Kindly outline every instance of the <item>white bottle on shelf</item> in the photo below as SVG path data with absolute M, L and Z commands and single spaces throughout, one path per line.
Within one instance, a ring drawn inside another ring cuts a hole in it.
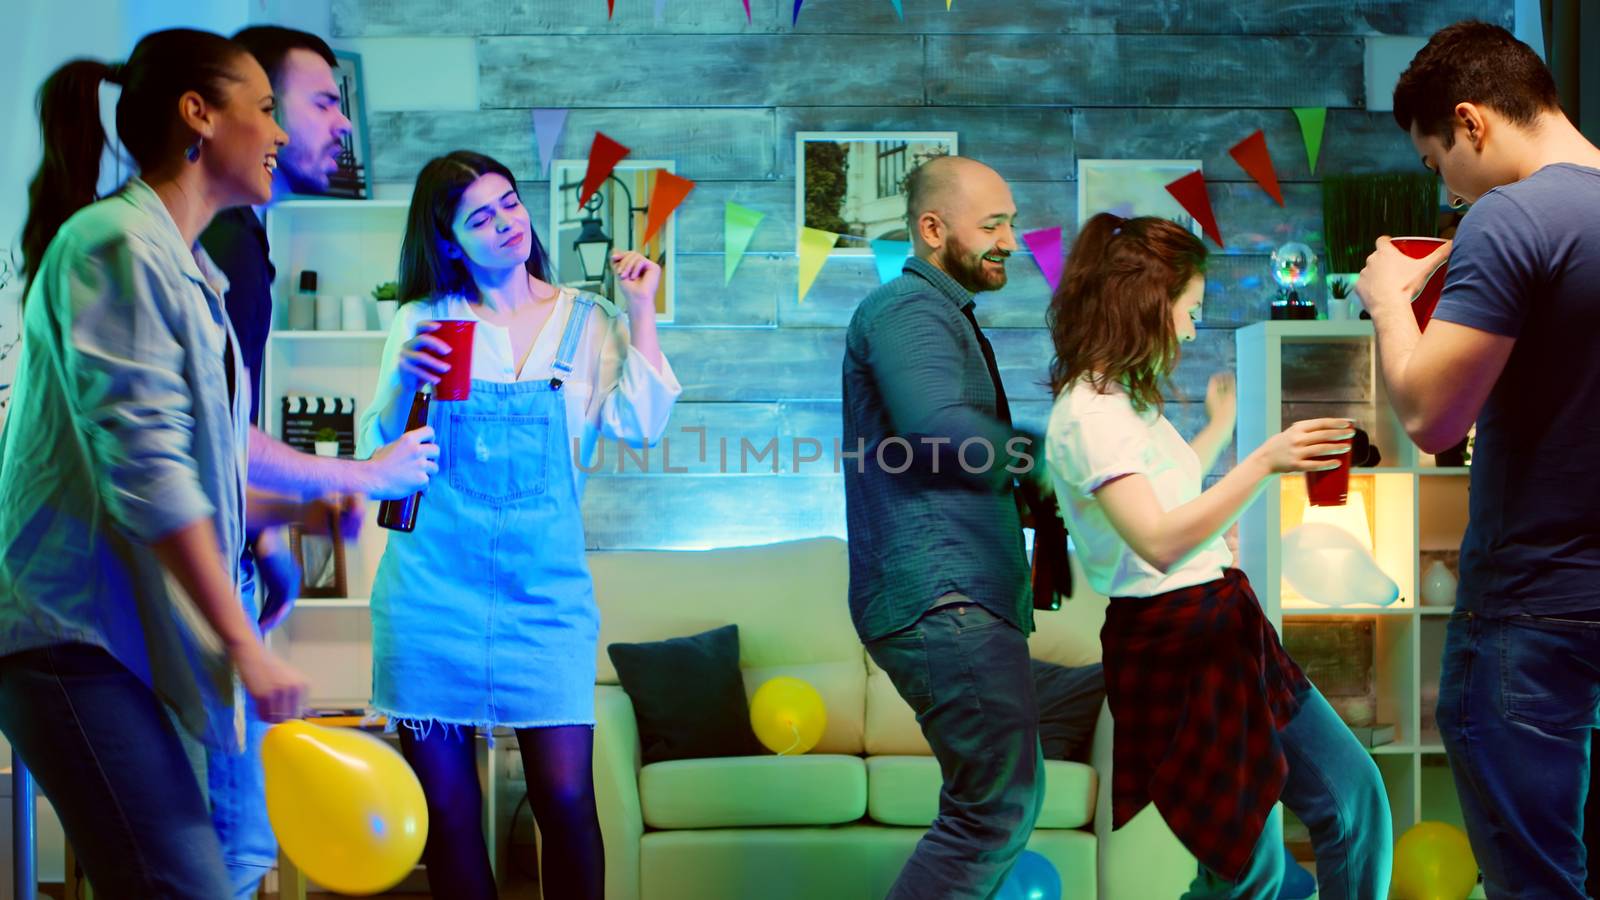
M 325 294 L 319 294 L 316 298 L 315 308 L 316 312 L 316 331 L 340 331 L 342 326 L 341 307 L 341 298 L 335 295 Z
M 341 319 L 343 330 L 350 331 L 364 331 L 368 330 L 366 298 L 359 295 L 344 295 L 341 302 Z
M 316 271 L 307 270 L 300 273 L 298 288 L 290 297 L 288 311 L 288 329 L 292 331 L 309 331 L 316 327 L 317 312 L 316 307 L 316 293 L 318 280 Z

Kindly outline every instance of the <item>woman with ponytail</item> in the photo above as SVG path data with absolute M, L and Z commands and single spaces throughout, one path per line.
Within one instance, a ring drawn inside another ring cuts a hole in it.
M 243 544 L 249 386 L 222 303 L 225 286 L 195 241 L 218 209 L 268 200 L 278 148 L 284 143 L 267 77 L 252 57 L 224 38 L 204 32 L 172 29 L 146 36 L 123 65 L 76 59 L 54 72 L 40 91 L 39 108 L 45 156 L 31 186 L 24 236 L 23 344 L 10 409 L 0 440 L 0 727 L 50 799 L 97 895 L 108 898 L 218 898 L 232 895 L 209 813 L 175 725 L 214 744 L 238 747 L 238 715 L 208 715 L 207 709 L 231 710 L 239 684 L 269 721 L 297 715 L 306 688 L 303 677 L 265 651 L 239 604 L 238 563 Z M 105 81 L 120 86 L 116 133 L 140 173 L 104 200 L 95 197 L 104 145 L 97 92 Z
M 1214 486 L 1202 492 L 1202 478 L 1231 440 L 1236 409 L 1231 376 L 1213 376 L 1204 402 L 1211 421 L 1187 444 L 1162 413 L 1162 387 L 1175 368 L 1181 343 L 1194 341 L 1204 287 L 1205 247 L 1194 235 L 1166 219 L 1101 214 L 1084 223 L 1046 316 L 1056 352 L 1050 372 L 1055 401 L 1048 428 L 1046 454 L 1054 487 L 1089 583 L 1111 600 L 1101 634 L 1108 701 L 1114 718 L 1112 828 L 1119 828 L 1150 802 L 1200 864 L 1185 898 L 1275 898 L 1284 872 L 1279 799 L 1309 827 L 1316 854 L 1320 898 L 1343 900 L 1388 896 L 1391 823 L 1386 796 L 1374 762 L 1284 650 L 1221 536 L 1275 474 L 1334 468 L 1325 457 L 1348 451 L 1352 423 L 1341 418 L 1301 421 L 1252 450 Z

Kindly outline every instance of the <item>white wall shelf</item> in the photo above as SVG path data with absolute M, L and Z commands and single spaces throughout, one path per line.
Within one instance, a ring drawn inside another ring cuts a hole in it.
M 1378 566 L 1400 586 L 1401 600 L 1388 607 L 1324 607 L 1300 597 L 1284 579 L 1281 536 L 1300 522 L 1305 505 L 1304 478 L 1284 476 L 1266 490 L 1240 519 L 1240 564 L 1250 578 L 1271 620 L 1279 627 L 1337 617 L 1366 619 L 1373 623 L 1377 722 L 1396 726 L 1395 742 L 1370 749 L 1389 794 L 1396 837 L 1422 819 L 1462 823 L 1461 812 L 1434 722 L 1442 646 L 1451 608 L 1419 605 L 1423 552 L 1457 549 L 1466 525 L 1466 490 L 1470 468 L 1438 468 L 1409 441 L 1390 407 L 1378 372 L 1370 322 L 1263 322 L 1240 328 L 1236 334 L 1239 410 L 1239 452 L 1247 452 L 1291 423 L 1286 416 L 1303 398 L 1285 395 L 1285 350 L 1310 344 L 1363 343 L 1371 370 L 1356 381 L 1372 384 L 1371 395 L 1361 401 L 1369 419 L 1360 421 L 1384 456 L 1380 467 L 1352 470 L 1352 489 L 1364 492 Z M 1286 834 L 1302 829 L 1286 814 Z

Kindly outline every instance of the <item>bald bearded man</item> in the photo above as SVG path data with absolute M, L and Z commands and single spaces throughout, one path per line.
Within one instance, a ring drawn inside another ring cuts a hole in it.
M 1005 286 L 1007 259 L 1016 248 L 1014 200 L 1005 181 L 992 169 L 968 158 L 940 156 L 915 169 L 907 179 L 907 216 L 915 248 L 900 277 L 869 294 L 851 318 L 843 367 L 843 422 L 852 619 L 869 654 L 913 709 L 945 777 L 938 814 L 889 893 L 890 900 L 988 899 L 1002 882 L 1031 835 L 1043 793 L 1043 766 L 1027 637 L 1033 628 L 1033 604 L 1014 480 L 1038 472 L 1029 438 L 1014 429 L 993 353 L 974 316 L 975 295 Z

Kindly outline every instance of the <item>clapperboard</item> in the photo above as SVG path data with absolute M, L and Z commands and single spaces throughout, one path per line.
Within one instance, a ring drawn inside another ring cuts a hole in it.
M 353 458 L 355 453 L 355 398 L 347 397 L 290 394 L 282 397 L 282 438 L 289 446 L 306 453 L 314 453 L 314 436 L 324 428 L 330 428 L 338 434 L 340 457 Z

